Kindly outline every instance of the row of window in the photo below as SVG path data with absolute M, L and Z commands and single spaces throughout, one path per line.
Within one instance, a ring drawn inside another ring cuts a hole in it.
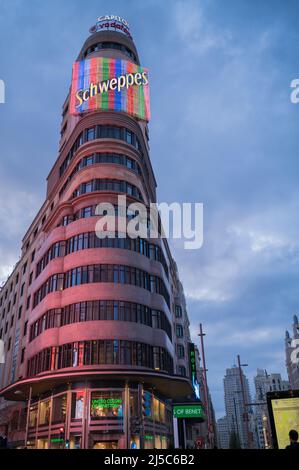
M 74 214 L 69 214 L 62 217 L 61 221 L 57 226 L 66 226 L 75 221 L 83 218 L 87 218 L 91 217 L 98 216 L 97 211 L 97 205 L 88 206 L 83 208 L 79 210 Z M 126 218 L 130 220 L 138 216 L 138 211 L 133 210 L 128 207 L 125 214 L 121 213 L 123 212 L 122 207 L 119 211 L 119 206 L 112 204 L 114 208 L 114 213 L 115 217 L 124 217 L 126 214 Z M 150 216 L 148 216 L 147 222 L 147 226 L 149 229 L 152 225 L 151 221 Z M 158 233 L 161 234 L 161 221 L 162 220 L 158 219 Z M 107 215 L 108 211 L 104 211 L 102 215 Z
M 150 308 L 144 305 L 126 301 L 108 300 L 97 300 L 95 301 L 86 301 L 68 305 L 60 309 L 52 309 L 48 311 L 30 326 L 30 341 L 31 341 L 48 329 L 75 323 L 89 321 L 107 320 L 114 321 L 124 321 L 144 324 L 154 328 L 161 329 L 165 331 L 172 342 L 172 332 L 171 325 L 164 312 Z
M 113 238 L 106 237 L 104 238 L 99 238 L 94 231 L 76 235 L 65 241 L 59 241 L 53 244 L 37 264 L 36 273 L 37 278 L 43 270 L 48 264 L 52 260 L 58 257 L 62 257 L 67 255 L 84 249 L 101 248 L 116 248 L 130 250 L 142 254 L 152 260 L 160 261 L 168 278 L 168 269 L 164 255 L 160 247 L 141 238 L 132 239 L 131 237 L 121 238 L 117 232 Z
M 105 49 L 113 49 L 122 51 L 125 55 L 132 59 L 133 59 L 134 62 L 138 62 L 137 61 L 135 54 L 127 47 L 125 45 L 113 42 L 100 42 L 95 44 L 94 44 L 88 48 L 84 54 L 84 58 L 85 57 L 94 52 L 96 52 Z
M 29 410 L 29 428 L 35 428 L 38 426 L 65 424 L 67 418 L 69 415 L 72 421 L 80 421 L 85 417 L 84 408 L 84 401 L 89 399 L 90 416 L 91 420 L 104 420 L 113 418 L 122 419 L 125 413 L 124 405 L 125 399 L 123 390 L 121 389 L 110 391 L 106 389 L 92 391 L 89 398 L 83 390 L 72 391 L 71 395 L 65 393 L 53 396 L 44 400 L 40 400 L 36 403 L 32 403 Z M 167 424 L 172 422 L 171 412 L 164 402 L 159 399 L 151 392 L 145 391 L 147 404 L 146 409 L 146 416 L 148 420 Z M 140 410 L 142 398 L 136 389 L 130 388 L 129 413 L 131 418 L 135 419 L 140 417 Z M 10 423 L 10 430 L 25 429 L 27 408 L 23 408 L 20 413 L 24 412 L 19 421 L 19 410 L 14 411 Z M 55 435 L 55 429 L 52 429 L 52 436 Z M 51 449 L 54 443 L 51 442 Z M 18 422 L 22 425 L 18 427 Z
M 27 376 L 30 377 L 45 371 L 49 371 L 61 369 L 69 367 L 78 367 L 88 365 L 125 365 L 149 368 L 166 372 L 173 373 L 173 360 L 170 354 L 163 348 L 144 343 L 124 340 L 92 340 L 65 344 L 58 347 L 50 347 L 43 350 L 28 360 L 27 367 Z
M 141 193 L 137 187 L 127 182 L 122 180 L 104 179 L 95 179 L 90 181 L 83 183 L 73 192 L 72 197 L 75 198 L 81 195 L 92 192 L 97 191 L 114 191 L 118 193 L 124 193 L 128 195 L 136 198 L 143 201 Z
M 96 139 L 105 138 L 109 138 L 116 139 L 124 141 L 129 144 L 134 146 L 142 155 L 142 150 L 141 145 L 138 138 L 135 133 L 124 127 L 121 127 L 109 125 L 99 125 L 86 129 L 82 131 L 75 141 L 63 162 L 60 168 L 60 176 L 63 174 L 69 165 L 76 151 L 85 143 Z
M 95 153 L 95 154 L 83 157 L 77 164 L 59 192 L 59 196 L 61 196 L 70 183 L 73 178 L 77 172 L 86 167 L 97 164 L 104 164 L 108 163 L 111 164 L 116 164 L 124 166 L 131 170 L 137 172 L 135 173 L 141 174 L 140 168 L 137 162 L 131 158 L 127 156 L 122 154 L 104 153 Z
M 91 265 L 74 268 L 65 273 L 61 273 L 50 276 L 47 280 L 38 290 L 34 295 L 33 304 L 34 309 L 49 293 L 84 284 L 91 283 L 102 283 L 108 282 L 118 284 L 126 284 L 133 285 L 144 288 L 152 293 L 156 293 L 163 296 L 169 308 L 170 302 L 169 294 L 163 281 L 159 276 L 152 275 L 145 271 L 131 266 L 108 264 L 99 264 L 95 265 Z

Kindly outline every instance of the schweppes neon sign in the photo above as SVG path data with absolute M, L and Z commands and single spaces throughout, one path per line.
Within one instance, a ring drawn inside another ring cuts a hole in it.
M 148 121 L 150 117 L 149 92 L 149 85 L 148 70 L 133 63 L 125 60 L 117 59 L 95 57 L 88 60 L 77 62 L 73 65 L 73 73 L 71 95 L 70 110 L 72 114 L 80 114 L 87 111 L 98 110 L 111 110 L 125 112 L 140 119 Z

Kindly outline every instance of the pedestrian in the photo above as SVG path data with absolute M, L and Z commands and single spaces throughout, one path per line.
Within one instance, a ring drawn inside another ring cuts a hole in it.
M 298 436 L 298 432 L 295 430 L 290 430 L 289 433 L 290 444 L 286 446 L 286 449 L 299 449 Z

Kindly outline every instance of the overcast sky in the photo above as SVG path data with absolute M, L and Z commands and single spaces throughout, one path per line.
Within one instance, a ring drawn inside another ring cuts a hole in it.
M 251 380 L 257 367 L 286 375 L 284 364 L 284 335 L 299 307 L 298 283 L 299 261 L 299 226 L 298 141 L 299 107 L 290 102 L 290 82 L 299 76 L 299 56 L 298 1 L 252 0 L 124 0 L 120 1 L 82 0 L 0 0 L 0 77 L 6 83 L 6 103 L 0 106 L 0 280 L 4 280 L 19 257 L 21 239 L 45 197 L 45 179 L 57 156 L 61 107 L 70 84 L 72 64 L 97 17 L 103 14 L 117 14 L 128 20 L 143 65 L 150 68 L 152 119 L 150 125 L 151 157 L 158 184 L 158 201 L 202 202 L 204 206 L 204 245 L 199 251 L 185 251 L 180 243 L 171 243 L 185 289 L 193 339 L 197 341 L 198 324 L 202 321 L 206 334 L 206 349 L 209 383 L 218 417 L 224 414 L 222 379 L 226 368 L 232 366 L 238 353 L 249 365 L 246 372 Z

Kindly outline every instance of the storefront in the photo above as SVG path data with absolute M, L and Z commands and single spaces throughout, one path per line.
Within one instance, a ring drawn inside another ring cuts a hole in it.
M 141 384 L 135 383 L 130 385 L 98 388 L 94 382 L 83 387 L 78 384 L 74 384 L 67 389 L 58 393 L 53 392 L 53 395 L 41 398 L 37 401 L 32 400 L 29 412 L 27 446 L 31 448 L 46 449 L 59 449 L 63 448 L 76 449 L 82 448 L 99 449 L 138 448 L 153 449 L 167 449 L 172 441 L 172 423 L 171 408 L 160 395 L 144 388 Z

